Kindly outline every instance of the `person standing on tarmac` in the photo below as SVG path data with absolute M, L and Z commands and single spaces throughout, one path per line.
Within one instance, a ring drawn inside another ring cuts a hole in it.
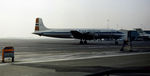
M 128 42 L 129 41 L 125 40 L 124 39 L 123 44 L 120 50 L 120 51 L 124 51 L 124 47 L 129 44 L 128 43 Z

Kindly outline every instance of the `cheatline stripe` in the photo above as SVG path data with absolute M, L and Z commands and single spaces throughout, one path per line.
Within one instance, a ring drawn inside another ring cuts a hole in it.
M 36 24 L 34 25 L 38 25 L 40 24 Z

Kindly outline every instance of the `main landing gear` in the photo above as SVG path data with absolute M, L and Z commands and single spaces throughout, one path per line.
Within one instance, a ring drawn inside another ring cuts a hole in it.
M 81 39 L 80 44 L 83 44 L 83 41 Z
M 80 44 L 87 44 L 87 41 L 85 39 L 84 41 L 80 40 Z

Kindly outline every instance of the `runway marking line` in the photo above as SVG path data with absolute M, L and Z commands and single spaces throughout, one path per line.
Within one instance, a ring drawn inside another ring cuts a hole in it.
M 128 53 L 124 54 L 124 53 L 116 55 L 117 54 L 113 55 L 109 55 L 97 56 L 84 57 L 76 58 L 71 57 L 67 58 L 62 58 L 51 60 L 47 59 L 49 60 L 40 60 L 42 59 L 41 57 L 39 61 L 37 58 L 36 61 L 32 60 L 32 61 L 21 62 L 13 63 L 15 64 L 19 64 L 28 63 L 32 63 L 45 62 L 49 62 L 60 61 L 73 60 L 86 59 L 99 58 L 113 57 L 122 56 L 126 56 L 135 55 L 146 54 L 150 54 L 150 52 L 146 52 L 142 53 Z M 48 56 L 47 58 L 49 58 Z

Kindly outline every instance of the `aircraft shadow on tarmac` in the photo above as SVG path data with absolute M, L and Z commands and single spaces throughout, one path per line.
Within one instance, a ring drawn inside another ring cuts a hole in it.
M 17 63 L 17 66 L 25 66 L 37 68 L 52 69 L 56 71 L 54 72 L 84 72 L 91 73 L 85 76 L 101 76 L 111 74 L 111 75 L 124 76 L 149 76 L 150 74 L 150 69 L 149 69 L 150 67 L 144 66 L 146 67 L 130 67 L 116 68 L 112 67 L 98 66 L 69 66 L 51 65 L 39 64 L 32 63 L 28 64 L 20 64 L 18 65 Z
M 114 69 L 114 68 L 102 66 L 73 66 L 59 65 L 51 65 L 43 64 L 37 63 L 39 64 L 35 63 L 27 63 L 25 64 L 16 64 L 14 65 L 21 66 L 25 66 L 37 68 L 51 69 L 53 69 L 57 72 L 83 72 L 94 73 L 98 72 L 102 70 Z

